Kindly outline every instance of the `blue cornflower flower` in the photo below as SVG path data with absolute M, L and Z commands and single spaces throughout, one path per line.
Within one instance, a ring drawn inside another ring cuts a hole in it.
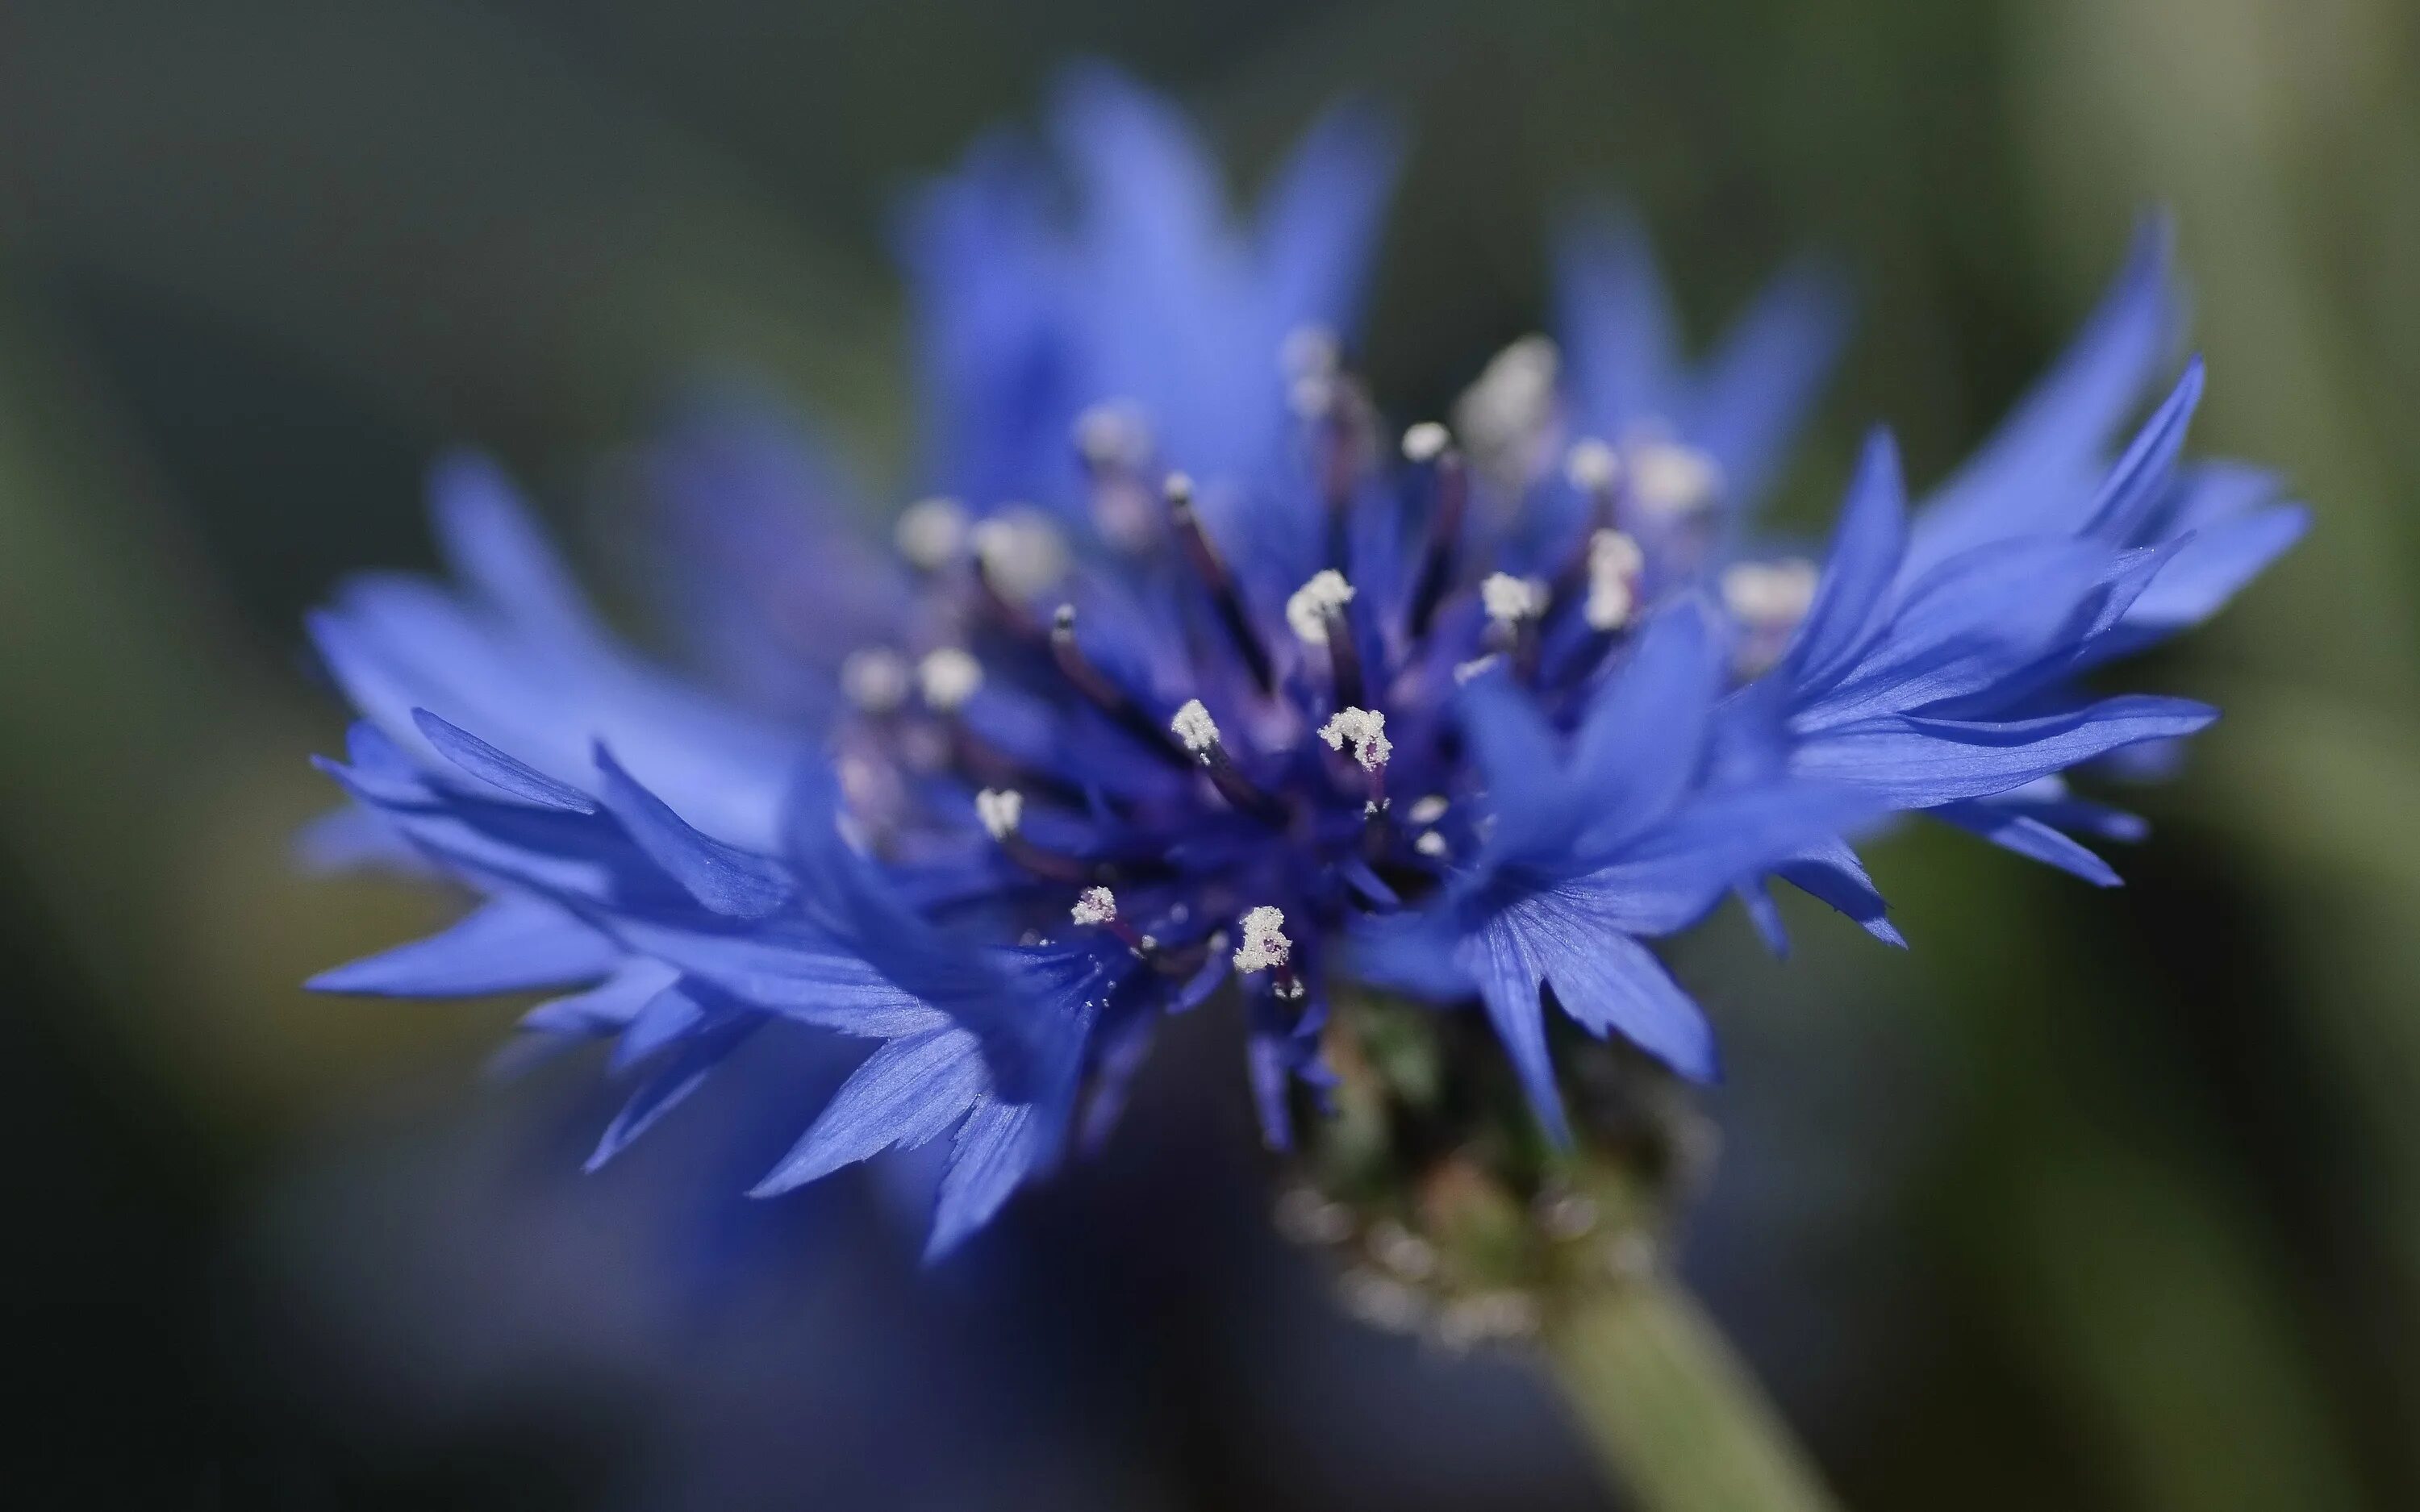
M 1497 360 L 1446 425 L 1387 434 L 1343 344 L 1394 150 L 1381 122 L 1349 110 L 1315 128 L 1247 233 L 1228 226 L 1209 163 L 1168 109 L 1107 71 L 1084 70 L 1061 94 L 1055 136 L 1076 193 L 1063 208 L 1022 147 L 998 140 L 915 201 L 902 231 L 918 294 L 933 494 L 899 515 L 889 549 L 848 531 L 855 484 L 760 412 L 722 406 L 685 415 L 644 456 L 678 548 L 670 601 L 721 684 L 714 692 L 645 664 L 612 639 L 491 468 L 461 460 L 439 468 L 433 502 L 460 590 L 383 577 L 350 585 L 312 632 L 360 718 L 335 776 L 358 805 L 322 844 L 431 867 L 485 900 L 453 930 L 318 978 L 320 989 L 406 995 L 563 990 L 522 1020 L 532 1044 L 612 1039 L 613 1069 L 644 1073 L 594 1156 L 608 1159 L 778 1020 L 876 1043 L 759 1192 L 783 1192 L 883 1151 L 950 1138 L 929 1250 L 946 1252 L 1071 1149 L 1105 1134 L 1160 1024 L 1234 982 L 1247 1009 L 1247 1072 L 1270 1146 L 1338 1081 L 1339 1008 L 1371 988 L 1482 1016 L 1551 1145 L 1574 1137 L 1545 1007 L 1693 1080 L 1716 1071 L 1707 1021 L 1643 942 L 1688 928 L 1733 890 L 1771 927 L 1764 878 L 1778 874 L 1896 939 L 1847 836 L 1916 809 L 2099 879 L 2105 869 L 2067 832 L 2123 837 L 2134 824 L 2056 785 L 2077 763 L 2200 728 L 2210 711 L 2177 700 L 2080 697 L 2083 673 L 2211 611 L 2301 529 L 2260 476 L 2177 464 L 2198 367 L 2096 486 L 2110 434 L 2140 387 L 2172 300 L 2142 255 L 2078 349 L 1977 462 L 1911 517 L 1886 438 L 1869 446 L 1826 567 L 1772 559 L 1746 538 L 1744 510 L 1837 340 L 1838 315 L 1810 273 L 1764 301 L 1702 378 L 1681 371 L 1634 233 L 1612 233 L 1610 265 L 1569 258 L 1572 372 L 1534 340 Z

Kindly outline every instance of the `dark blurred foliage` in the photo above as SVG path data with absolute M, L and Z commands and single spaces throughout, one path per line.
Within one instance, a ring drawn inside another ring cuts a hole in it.
M 1699 330 L 1803 245 L 1830 253 L 1860 289 L 1861 337 L 1790 490 L 1797 519 L 1822 520 L 1860 425 L 1893 423 L 1921 480 L 1970 445 L 2080 316 L 2144 205 L 2174 207 L 2213 379 L 2201 444 L 2281 466 L 2319 508 L 2315 535 L 2221 625 L 2154 670 L 2229 708 L 2180 783 L 2145 798 L 2160 828 L 2113 896 L 1931 834 L 1888 846 L 1876 868 L 1916 949 L 1897 957 L 1813 917 L 1786 972 L 1726 919 L 1686 949 L 1731 1041 L 1724 1165 L 1693 1244 L 1696 1275 L 1858 1508 L 2298 1510 L 2420 1505 L 2420 656 L 2405 505 L 2420 474 L 2420 16 L 2390 0 L 1869 0 L 1838 5 L 872 3 L 0 0 L 0 946 L 12 987 L 0 1021 L 10 1505 L 82 1507 L 1603 1505 L 1545 1392 L 1512 1361 L 1460 1359 L 1364 1332 L 1328 1308 L 1311 1268 L 1267 1239 L 1233 1052 L 1215 1023 L 1166 1048 L 1119 1144 L 944 1273 L 924 1277 L 878 1180 L 768 1207 L 727 1196 L 795 1130 L 738 1122 L 762 1099 L 705 1100 L 603 1178 L 567 1177 L 604 1104 L 582 1071 L 491 1091 L 472 1072 L 508 1011 L 303 1000 L 299 979 L 437 919 L 445 903 L 399 886 L 299 878 L 287 837 L 331 797 L 301 761 L 340 729 L 302 658 L 295 617 L 346 569 L 427 563 L 417 483 L 436 448 L 470 440 L 520 470 L 621 602 L 635 602 L 595 469 L 684 375 L 740 369 L 773 382 L 889 477 L 905 453 L 904 364 L 881 230 L 892 193 L 998 119 L 1031 116 L 1058 62 L 1098 54 L 1177 92 L 1240 164 L 1263 164 L 1319 101 L 1354 88 L 1393 103 L 1417 135 L 1366 358 L 1399 416 L 1435 412 L 1496 347 L 1544 321 L 1544 237 L 1575 195 L 1622 193 L 1646 208 Z M 835 1067 L 801 1041 L 751 1073 L 810 1090 Z

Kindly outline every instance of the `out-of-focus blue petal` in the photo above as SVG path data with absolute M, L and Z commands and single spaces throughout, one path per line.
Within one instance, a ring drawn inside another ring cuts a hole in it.
M 1722 470 L 1727 494 L 1745 506 L 1762 500 L 1785 448 L 1794 438 L 1844 343 L 1849 329 L 1848 300 L 1838 274 L 1827 266 L 1807 261 L 1783 271 L 1736 321 L 1709 359 L 1697 382 L 1685 424 L 1686 437 L 1712 455 Z
M 664 1065 L 647 1075 L 605 1131 L 583 1167 L 593 1174 L 702 1087 L 714 1069 L 756 1027 L 756 1023 L 745 1015 L 728 1014 L 685 1041 Z
M 2204 622 L 2302 538 L 2311 522 L 2308 510 L 2299 505 L 2283 505 L 2201 528 L 2186 540 L 2125 612 L 2113 652 L 2139 647 Z
M 1618 442 L 1628 430 L 1655 419 L 1674 422 L 1681 393 L 1680 343 L 1669 298 L 1642 224 L 1627 208 L 1600 209 L 1571 224 L 1558 240 L 1555 258 L 1558 317 L 1571 389 L 1579 411 L 1575 420 L 1582 430 Z
M 1306 133 L 1264 197 L 1257 228 L 1259 258 L 1276 318 L 1291 326 L 1326 325 L 1341 335 L 1348 332 L 1366 289 L 1368 266 L 1402 156 L 1402 133 L 1393 121 L 1375 108 L 1356 102 L 1330 108 Z
M 2092 486 L 2115 432 L 2137 403 L 2173 343 L 2180 309 L 2168 271 L 2170 232 L 2165 219 L 2149 220 L 2138 232 L 2129 258 L 2102 303 L 2063 356 L 1964 467 L 1931 494 L 1916 523 L 1910 547 L 1910 571 L 1918 571 L 1985 542 L 2032 532 L 2073 530 L 2090 506 Z
M 305 984 L 312 991 L 383 996 L 469 996 L 570 985 L 597 979 L 613 968 L 619 954 L 611 942 L 563 910 L 535 899 L 509 895 L 489 901 L 442 933 L 317 975 Z

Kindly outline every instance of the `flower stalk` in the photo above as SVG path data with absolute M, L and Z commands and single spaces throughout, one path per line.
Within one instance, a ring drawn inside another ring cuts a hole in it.
M 1651 1273 L 1571 1298 L 1545 1320 L 1540 1343 L 1567 1406 L 1606 1470 L 1646 1512 L 1838 1512 L 1839 1505 L 1762 1389 L 1685 1288 L 1665 1274 Z

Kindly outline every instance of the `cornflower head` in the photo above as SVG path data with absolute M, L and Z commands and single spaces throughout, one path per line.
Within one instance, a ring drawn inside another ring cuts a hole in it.
M 665 518 L 670 601 L 710 676 L 688 682 L 626 651 L 591 609 L 492 467 L 457 459 L 437 470 L 434 513 L 458 587 L 381 577 L 350 584 L 311 625 L 325 665 L 362 716 L 332 773 L 356 801 L 312 835 L 318 855 L 434 868 L 482 899 L 452 930 L 318 978 L 322 990 L 408 995 L 555 992 L 521 1022 L 531 1046 L 606 1039 L 635 1089 L 596 1149 L 600 1163 L 692 1093 L 749 1038 L 783 1021 L 869 1042 L 864 1061 L 755 1190 L 772 1196 L 885 1151 L 949 1140 L 928 1252 L 948 1252 L 1070 1150 L 1106 1136 L 1161 1023 L 1226 991 L 1242 1003 L 1245 1071 L 1265 1142 L 1293 1164 L 1283 1226 L 1345 1254 L 1361 1295 L 1459 1337 L 1521 1331 L 1559 1277 L 1637 1262 L 1685 1175 L 1694 1125 L 1677 1088 L 1717 1072 L 1707 1018 L 1649 948 L 1737 893 L 1778 942 L 1766 880 L 1777 875 L 1898 939 L 1850 841 L 1896 810 L 1922 810 L 2101 882 L 2108 870 L 2071 832 L 2128 839 L 2138 823 L 2070 795 L 2061 774 L 2084 762 L 2199 729 L 2211 711 L 2176 700 L 2076 694 L 2081 674 L 2208 614 L 2302 528 L 2258 473 L 2178 463 L 2197 365 L 2113 464 L 2104 454 L 2163 349 L 2172 307 L 2154 235 L 2079 346 L 1981 456 L 1911 517 L 1886 437 L 1870 443 L 1823 564 L 1761 548 L 1744 509 L 1833 340 L 1834 310 L 1803 274 L 1762 303 L 1703 376 L 1682 370 L 1633 233 L 1594 231 L 1566 257 L 1566 339 L 1528 338 L 1487 365 L 1450 418 L 1391 429 L 1350 361 L 1355 293 L 1394 154 L 1383 122 L 1348 110 L 1316 127 L 1242 231 L 1181 121 L 1119 77 L 1091 69 L 1062 92 L 1054 136 L 1077 193 L 1066 216 L 1025 148 L 997 140 L 918 198 L 903 230 L 926 378 L 929 489 L 876 539 L 850 532 L 852 485 L 757 411 L 708 409 L 676 423 L 644 455 Z

